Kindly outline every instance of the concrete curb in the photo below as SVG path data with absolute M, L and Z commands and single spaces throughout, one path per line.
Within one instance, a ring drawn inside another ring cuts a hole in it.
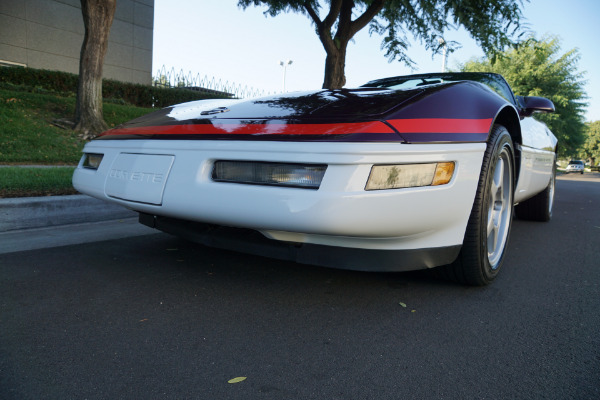
M 33 228 L 110 220 L 134 217 L 138 214 L 119 205 L 105 202 L 85 195 L 68 195 L 63 196 L 35 197 L 0 199 L 0 232 Z

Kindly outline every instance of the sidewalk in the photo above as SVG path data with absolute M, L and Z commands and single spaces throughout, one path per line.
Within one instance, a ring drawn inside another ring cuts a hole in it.
M 0 254 L 39 249 L 107 240 L 111 240 L 158 233 L 158 231 L 138 223 L 137 213 L 121 206 L 109 203 L 84 195 L 70 195 L 66 196 L 33 197 L 0 199 Z
M 45 227 L 112 220 L 136 217 L 136 213 L 121 206 L 109 203 L 84 195 L 67 195 L 61 196 L 15 198 L 0 199 L 0 232 Z
M 114 220 L 137 217 L 136 213 L 121 206 L 99 200 L 86 195 L 65 195 L 63 196 L 29 197 L 19 198 L 0 198 L 0 233 L 4 232 L 38 228 Z M 38 168 L 73 168 L 78 165 L 49 165 L 30 164 L 26 165 L 0 165 L 0 168 L 7 167 Z
M 158 233 L 160 232 L 138 223 L 137 217 L 105 221 L 74 224 L 0 232 L 0 254 L 41 249 L 109 240 L 113 240 Z

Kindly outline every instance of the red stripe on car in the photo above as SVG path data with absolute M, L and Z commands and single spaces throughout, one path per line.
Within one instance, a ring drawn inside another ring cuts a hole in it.
M 424 119 L 402 119 L 388 120 L 387 122 L 392 126 L 400 133 L 484 133 L 488 133 L 492 123 L 492 118 L 486 119 L 461 119 L 428 118 Z
M 397 133 L 383 122 L 377 121 L 372 122 L 354 123 L 312 124 L 281 124 L 283 123 L 261 124 L 220 123 L 206 124 L 191 124 L 156 126 L 125 128 L 116 128 L 105 132 L 100 136 L 125 135 L 196 135 L 200 134 L 213 135 L 224 135 L 222 134 L 241 135 L 340 135 L 358 133 Z

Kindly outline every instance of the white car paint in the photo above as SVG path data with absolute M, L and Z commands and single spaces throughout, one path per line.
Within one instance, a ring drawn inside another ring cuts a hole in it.
M 203 111 L 208 111 L 222 107 L 227 107 L 240 102 L 244 100 L 234 99 L 209 99 L 207 100 L 200 100 L 178 104 L 174 106 L 173 105 L 171 110 L 167 116 L 178 121 L 184 121 L 190 119 L 198 118 Z
M 392 143 L 288 143 L 280 142 L 165 140 L 102 140 L 88 143 L 83 152 L 105 154 L 98 170 L 85 169 L 80 163 L 73 176 L 73 184 L 77 190 L 95 197 L 120 204 L 137 211 L 182 219 L 257 230 L 267 237 L 278 240 L 346 247 L 393 250 L 434 248 L 461 244 L 477 187 L 485 147 L 485 143 L 424 145 Z M 318 190 L 214 182 L 210 177 L 215 160 L 243 160 L 327 164 L 328 168 Z M 369 191 L 364 191 L 371 168 L 375 164 L 425 163 L 437 161 L 456 161 L 455 175 L 449 184 L 441 186 Z M 129 190 L 118 189 L 126 179 Z M 162 194 L 157 202 L 157 193 Z
M 536 120 L 532 117 L 528 117 L 521 120 L 521 127 L 523 144 L 519 147 L 521 151 L 521 157 L 518 182 L 515 192 L 515 202 L 517 203 L 525 200 L 545 189 L 548 185 L 553 173 L 553 168 L 555 161 L 555 155 L 554 150 L 556 146 L 557 140 L 548 129 L 546 125 Z

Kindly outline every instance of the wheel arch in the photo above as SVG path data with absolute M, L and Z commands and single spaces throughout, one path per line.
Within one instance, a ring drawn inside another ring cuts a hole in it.
M 494 125 L 502 125 L 508 130 L 513 142 L 513 148 L 515 160 L 515 184 L 517 183 L 520 175 L 521 155 L 522 135 L 519 116 L 515 108 L 508 105 L 499 110 L 499 111 L 496 115 L 492 124 L 490 127 L 490 131 L 488 135 L 488 140 Z

